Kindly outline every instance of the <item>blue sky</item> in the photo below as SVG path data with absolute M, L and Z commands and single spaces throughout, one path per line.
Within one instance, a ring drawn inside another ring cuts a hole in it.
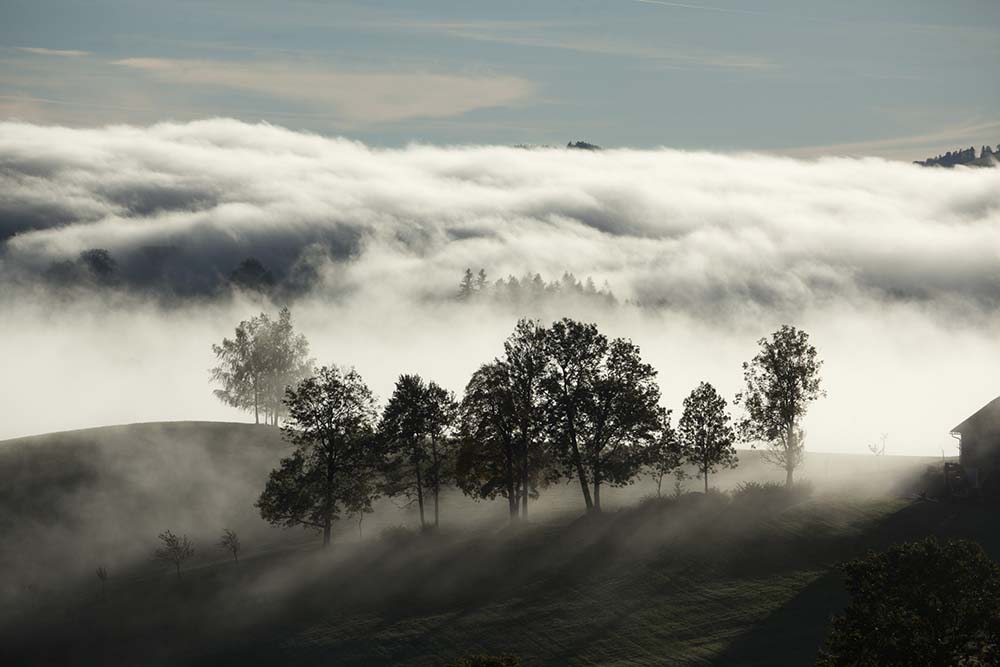
M 82 126 L 227 116 L 354 138 L 375 145 L 481 143 L 561 144 L 577 138 L 608 146 L 774 151 L 793 155 L 864 154 L 910 159 L 956 147 L 1000 142 L 1000 3 L 995 0 L 879 0 L 814 3 L 791 0 L 712 0 L 706 3 L 621 0 L 498 2 L 256 2 L 252 0 L 186 2 L 0 0 L 0 118 Z

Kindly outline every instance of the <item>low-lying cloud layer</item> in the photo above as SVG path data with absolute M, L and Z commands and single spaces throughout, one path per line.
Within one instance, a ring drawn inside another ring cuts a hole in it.
M 79 406 L 87 373 L 104 373 L 90 413 L 54 416 L 31 404 L 0 431 L 0 437 L 113 420 L 226 417 L 204 385 L 212 361 L 208 345 L 259 305 L 216 296 L 229 273 L 246 257 L 256 257 L 284 284 L 295 284 L 293 310 L 322 362 L 355 363 L 384 398 L 398 372 L 418 370 L 459 391 L 476 365 L 492 356 L 518 313 L 451 301 L 465 267 L 485 268 L 491 278 L 537 272 L 552 280 L 567 271 L 608 285 L 625 305 L 566 313 L 598 320 L 611 334 L 632 336 L 660 370 L 666 399 L 672 407 L 701 379 L 710 379 L 730 394 L 739 389 L 739 362 L 752 356 L 754 340 L 786 320 L 808 328 L 825 358 L 830 398 L 814 409 L 809 438 L 822 449 L 858 451 L 884 431 L 899 435 L 897 452 L 935 453 L 948 444 L 947 429 L 998 392 L 980 370 L 1000 361 L 993 339 L 1000 285 L 1000 169 L 939 170 L 875 159 L 796 160 L 763 155 L 620 150 L 590 151 L 479 146 L 377 150 L 352 141 L 221 119 L 184 124 L 81 129 L 0 123 L 0 272 L 6 321 L 0 328 L 3 351 L 21 350 L 0 391 L 19 404 L 58 351 L 74 357 L 62 394 L 55 388 L 48 404 Z M 106 248 L 117 263 L 119 288 L 55 309 L 43 284 L 52 267 L 92 248 Z M 137 382 L 160 373 L 156 402 L 143 403 L 114 378 Z M 178 352 L 170 363 L 150 360 L 149 350 Z M 565 314 L 550 306 L 541 317 Z
M 410 147 L 400 150 L 375 150 L 358 143 L 225 120 L 81 130 L 7 123 L 0 125 L 0 229 L 5 270 L 38 271 L 89 248 L 108 248 L 130 283 L 185 291 L 207 288 L 246 257 L 255 256 L 282 277 L 303 257 L 328 256 L 346 277 L 392 283 L 394 289 L 410 292 L 452 284 L 465 266 L 484 267 L 493 275 L 572 272 L 608 281 L 619 296 L 697 312 L 806 307 L 822 301 L 865 299 L 913 302 L 948 308 L 963 303 L 993 308 L 1000 297 L 1000 170 L 930 170 L 879 160 L 831 159 L 807 162 L 767 156 L 631 150 L 596 152 L 496 147 Z M 419 282 L 402 274 L 419 271 Z

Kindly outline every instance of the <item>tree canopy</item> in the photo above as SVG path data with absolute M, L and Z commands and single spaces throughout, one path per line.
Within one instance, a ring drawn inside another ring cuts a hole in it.
M 422 527 L 426 527 L 424 489 L 430 489 L 434 494 L 435 526 L 439 521 L 439 504 L 440 488 L 446 477 L 451 461 L 451 434 L 457 415 L 458 407 L 453 395 L 433 382 L 427 383 L 417 374 L 402 374 L 397 381 L 393 393 L 383 411 L 379 427 L 379 434 L 388 464 L 385 473 L 385 485 L 389 495 L 402 495 L 417 503 Z
M 287 389 L 285 401 L 288 411 L 288 421 L 282 428 L 282 437 L 296 447 L 291 455 L 281 460 L 278 468 L 272 471 L 264 491 L 256 503 L 263 518 L 270 523 L 287 527 L 299 525 L 323 531 L 323 545 L 329 545 L 332 523 L 346 513 L 351 514 L 368 505 L 376 493 L 375 487 L 367 482 L 378 470 L 381 462 L 374 438 L 376 411 L 372 393 L 355 369 L 343 371 L 335 367 L 322 367 L 312 376 Z
M 738 464 L 738 457 L 734 446 L 735 436 L 726 407 L 726 401 L 709 382 L 701 382 L 683 402 L 683 412 L 678 425 L 679 439 L 689 462 L 695 465 L 704 480 L 705 494 L 709 491 L 708 477 L 719 468 L 735 468 Z
M 616 486 L 630 483 L 646 461 L 646 449 L 656 440 L 660 425 L 658 404 L 660 395 L 655 369 L 641 360 L 639 348 L 630 341 L 620 338 L 610 341 L 594 325 L 564 319 L 553 324 L 546 335 L 546 348 L 550 361 L 549 370 L 543 383 L 547 401 L 547 429 L 565 473 L 578 478 L 587 510 L 600 511 L 600 488 L 605 484 Z
M 663 409 L 660 415 L 661 424 L 658 436 L 647 451 L 647 469 L 657 484 L 657 496 L 662 496 L 662 482 L 667 475 L 674 475 L 678 483 L 686 477 L 683 466 L 687 459 L 688 452 L 685 444 L 680 438 L 671 423 L 671 411 Z
M 791 487 L 794 471 L 801 463 L 804 453 L 804 432 L 799 425 L 810 403 L 826 394 L 821 388 L 820 370 L 822 363 L 806 332 L 789 325 L 784 325 L 769 337 L 758 340 L 759 351 L 752 360 L 743 364 L 745 388 L 736 398 L 736 404 L 742 404 L 746 414 L 737 424 L 741 438 L 756 447 L 758 442 L 764 445 L 764 459 L 786 470 L 786 484 Z
M 309 356 L 309 345 L 307 339 L 294 331 L 290 311 L 284 307 L 274 321 L 265 313 L 241 322 L 236 328 L 233 339 L 224 338 L 221 343 L 211 346 L 219 364 L 211 370 L 212 381 L 222 385 L 213 394 L 228 405 L 254 413 L 255 423 L 259 423 L 262 413 L 265 423 L 277 425 L 284 412 L 282 401 L 285 389 L 310 373 L 314 361 Z
M 1000 567 L 974 542 L 959 540 L 942 542 L 932 538 L 921 541 L 895 545 L 882 552 L 873 552 L 843 566 L 850 602 L 842 614 L 836 616 L 817 663 L 823 667 L 909 667 L 913 665 L 932 667 L 967 667 L 993 665 L 1000 663 Z
M 460 439 L 462 444 L 458 455 L 456 476 L 459 487 L 467 494 L 475 498 L 492 499 L 499 496 L 507 499 L 511 519 L 517 516 L 521 489 L 517 472 L 518 458 L 515 446 L 515 418 L 512 395 L 507 366 L 498 360 L 483 365 L 474 372 L 466 387 L 460 407 Z

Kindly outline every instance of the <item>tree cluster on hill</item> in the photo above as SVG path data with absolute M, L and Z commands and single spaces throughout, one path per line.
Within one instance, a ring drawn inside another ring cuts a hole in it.
M 920 161 L 914 163 L 923 166 L 937 166 L 949 168 L 958 165 L 991 166 L 1000 158 L 1000 143 L 995 149 L 987 145 L 982 145 L 978 158 L 974 147 L 947 152 L 941 155 Z
M 252 257 L 243 260 L 230 274 L 228 278 L 229 285 L 235 288 L 267 294 L 275 287 L 276 283 L 274 276 L 270 270 L 266 268 L 260 260 Z
M 539 273 L 528 273 L 519 279 L 512 275 L 492 281 L 488 279 L 485 269 L 481 268 L 474 274 L 471 268 L 467 268 L 460 282 L 456 297 L 460 301 L 486 301 L 520 308 L 527 307 L 565 296 L 572 296 L 603 305 L 617 305 L 618 301 L 605 281 L 599 290 L 590 276 L 581 281 L 568 271 L 558 280 L 546 282 Z
M 600 146 L 583 141 L 568 142 L 566 148 L 571 149 L 589 150 L 593 151 L 602 150 Z
M 720 467 L 736 467 L 735 435 L 725 400 L 708 382 L 701 382 L 685 400 L 676 430 L 671 424 L 671 413 L 662 406 L 656 370 L 642 359 L 639 347 L 625 338 L 608 339 L 595 325 L 564 318 L 547 326 L 522 318 L 506 341 L 501 355 L 481 365 L 472 375 L 460 400 L 436 383 L 412 374 L 402 374 L 380 416 L 370 390 L 355 370 L 325 367 L 285 389 L 284 402 L 288 415 L 281 434 L 295 449 L 272 473 L 257 503 L 263 519 L 278 525 L 310 527 L 321 531 L 328 545 L 334 521 L 346 516 L 363 518 L 379 496 L 402 498 L 418 507 L 422 529 L 439 525 L 441 487 L 452 484 L 474 499 L 506 498 L 511 521 L 527 518 L 529 503 L 545 485 L 561 480 L 578 482 L 586 512 L 600 512 L 602 487 L 631 485 L 641 474 L 651 474 L 661 486 L 664 476 L 681 473 L 681 465 L 694 464 L 709 491 L 708 477 Z M 746 439 L 766 441 L 774 451 L 792 452 L 779 461 L 790 473 L 801 460 L 801 437 L 789 442 L 788 429 L 796 430 L 808 404 L 819 396 L 819 363 L 805 333 L 786 326 L 760 342 L 762 352 L 744 367 L 748 387 L 739 399 L 749 408 L 740 429 Z M 433 524 L 424 510 L 433 498 Z
M 228 405 L 254 413 L 255 423 L 263 416 L 265 423 L 276 425 L 286 409 L 283 402 L 286 388 L 311 373 L 313 362 L 309 357 L 309 346 L 305 336 L 295 333 L 289 309 L 283 308 L 275 321 L 264 313 L 239 323 L 232 339 L 224 338 L 221 343 L 211 346 L 219 364 L 211 370 L 212 380 L 221 384 L 221 388 L 214 391 L 215 396 Z
M 84 285 L 96 287 L 115 287 L 119 282 L 117 262 L 106 248 L 93 248 L 80 252 L 76 260 L 62 260 L 51 263 L 45 272 L 45 279 L 51 284 L 57 286 L 75 286 Z

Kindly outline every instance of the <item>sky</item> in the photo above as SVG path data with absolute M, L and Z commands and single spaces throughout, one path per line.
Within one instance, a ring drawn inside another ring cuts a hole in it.
M 1000 392 L 988 369 L 1000 366 L 1000 169 L 924 168 L 909 162 L 963 146 L 1000 143 L 1000 3 L 992 1 L 688 2 L 617 0 L 566 2 L 185 2 L 0 0 L 0 352 L 4 359 L 0 403 L 16 406 L 0 425 L 0 439 L 85 426 L 167 419 L 247 419 L 214 399 L 208 381 L 212 346 L 248 316 L 290 304 L 320 363 L 356 366 L 382 399 L 400 372 L 419 372 L 459 394 L 477 365 L 495 356 L 519 316 L 592 320 L 611 336 L 631 337 L 658 371 L 666 407 L 677 408 L 696 383 L 708 379 L 730 400 L 740 389 L 741 363 L 754 355 L 756 341 L 786 322 L 807 329 L 821 353 L 828 396 L 811 410 L 805 427 L 814 450 L 862 453 L 885 432 L 891 453 L 935 455 L 956 450 L 949 429 Z M 551 282 L 567 272 L 607 285 L 620 301 L 614 308 L 566 300 L 527 310 L 503 304 L 458 304 L 453 296 L 465 268 L 483 268 L 491 279 L 538 273 Z M 250 256 L 270 269 L 287 291 L 267 302 L 226 292 L 227 276 Z M 117 266 L 114 286 L 86 282 L 82 253 L 102 248 Z M 610 148 L 596 152 L 560 148 L 578 139 Z
M 710 381 L 730 403 L 742 386 L 741 364 L 755 355 L 757 341 L 787 322 L 808 332 L 824 363 L 822 374 L 827 396 L 811 407 L 804 423 L 810 451 L 863 453 L 886 432 L 890 454 L 955 454 L 951 428 L 1000 393 L 993 369 L 1000 367 L 1000 168 L 931 168 L 880 158 L 801 158 L 712 151 L 524 149 L 492 145 L 384 148 L 269 125 L 219 119 L 138 127 L 67 128 L 0 122 L 0 345 L 4 362 L 0 404 L 14 406 L 0 423 L 0 438 L 74 428 L 165 419 L 253 420 L 216 400 L 209 382 L 212 349 L 241 319 L 288 304 L 318 363 L 355 366 L 383 402 L 400 373 L 418 373 L 460 394 L 475 368 L 496 356 L 519 317 L 537 317 L 545 324 L 564 316 L 595 323 L 608 335 L 631 338 L 657 371 L 665 406 L 679 415 L 683 399 L 701 381 Z M 539 304 L 455 299 L 464 269 L 485 269 L 489 280 L 538 273 L 549 282 L 568 272 L 610 286 L 618 305 L 559 297 Z M 299 287 L 270 301 L 225 291 L 226 277 L 246 256 L 258 259 L 283 283 Z M 48 280 L 50 273 L 92 248 L 104 248 L 117 264 L 117 287 Z
M 591 0 L 494 3 L 425 1 L 311 2 L 94 0 L 90 1 L 2 0 L 0 4 L 0 119 L 80 127 L 228 117 L 355 139 L 376 146 L 400 146 L 413 142 L 437 144 L 564 144 L 575 139 L 613 147 L 767 151 L 805 157 L 829 154 L 874 155 L 907 161 L 954 148 L 1000 142 L 1000 4 L 992 0 L 853 0 L 842 2 L 775 0 L 668 2 L 656 0 Z

